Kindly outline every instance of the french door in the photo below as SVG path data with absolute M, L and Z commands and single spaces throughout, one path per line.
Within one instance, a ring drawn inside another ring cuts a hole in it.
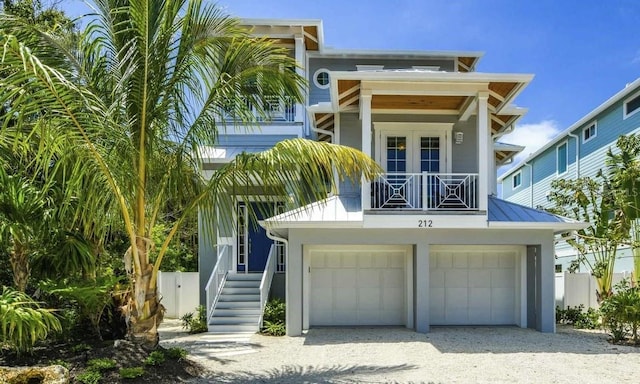
M 374 183 L 372 191 L 373 198 L 372 207 L 377 208 L 390 208 L 419 209 L 423 208 L 423 197 L 425 192 L 435 195 L 434 191 L 430 191 L 432 186 L 424 185 L 423 173 L 444 173 L 450 170 L 450 162 L 448 158 L 449 149 L 447 145 L 448 132 L 444 130 L 383 130 L 378 138 L 377 150 L 377 158 L 386 173 L 382 179 Z

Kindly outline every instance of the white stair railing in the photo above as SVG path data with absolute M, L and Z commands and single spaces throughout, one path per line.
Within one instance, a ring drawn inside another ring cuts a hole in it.
M 268 298 L 273 277 L 274 273 L 275 275 L 277 254 L 275 243 L 270 248 L 269 254 L 265 268 L 262 277 L 260 285 L 260 312 L 259 325 L 261 325 L 263 320 L 264 311 Z
M 209 323 L 213 315 L 214 309 L 223 288 L 228 272 L 233 269 L 232 262 L 233 262 L 231 249 L 231 245 L 219 245 L 215 247 L 218 249 L 217 256 L 217 261 L 205 288 L 206 295 L 207 315 L 207 324 Z

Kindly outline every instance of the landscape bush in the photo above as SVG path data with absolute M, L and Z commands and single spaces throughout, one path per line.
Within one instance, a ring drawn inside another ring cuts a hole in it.
M 41 341 L 46 339 L 51 332 L 61 332 L 61 323 L 54 315 L 50 309 L 41 308 L 40 304 L 24 293 L 20 292 L 8 287 L 3 287 L 0 297 L 0 344 L 7 345 L 10 349 L 14 349 L 18 354 L 32 350 L 36 342 Z
M 638 334 L 640 327 L 640 287 L 636 286 L 631 286 L 627 280 L 624 280 L 616 286 L 615 293 L 603 301 L 601 308 L 603 319 L 603 324 L 606 330 L 610 332 L 613 342 L 621 342 L 630 339 L 635 345 L 639 344 Z
M 261 329 L 261 333 L 273 336 L 282 336 L 286 334 L 286 305 L 281 299 L 273 299 L 266 303 L 263 318 L 263 325 Z
M 208 331 L 207 318 L 206 308 L 201 305 L 196 308 L 195 313 L 191 312 L 184 315 L 180 318 L 183 328 L 188 330 L 189 334 L 202 333 Z
M 581 304 L 575 307 L 567 306 L 567 310 L 556 306 L 556 323 L 561 324 L 571 325 L 575 328 L 582 329 L 597 329 L 600 325 L 600 313 L 597 309 L 589 308 L 585 311 L 584 306 Z

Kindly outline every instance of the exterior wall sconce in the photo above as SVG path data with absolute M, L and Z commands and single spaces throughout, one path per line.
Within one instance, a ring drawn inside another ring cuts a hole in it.
M 463 138 L 464 134 L 463 132 L 455 132 L 454 135 L 455 140 L 455 144 L 461 144 L 463 142 Z

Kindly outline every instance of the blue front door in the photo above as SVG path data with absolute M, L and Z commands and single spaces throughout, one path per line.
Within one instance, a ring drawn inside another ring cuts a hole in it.
M 246 203 L 240 203 L 238 207 L 238 241 L 237 268 L 238 272 L 263 272 L 265 268 L 270 249 L 273 241 L 266 236 L 266 232 L 248 212 Z M 273 204 L 257 203 L 249 203 L 250 207 L 256 215 L 257 220 L 261 220 L 272 215 L 273 211 Z

